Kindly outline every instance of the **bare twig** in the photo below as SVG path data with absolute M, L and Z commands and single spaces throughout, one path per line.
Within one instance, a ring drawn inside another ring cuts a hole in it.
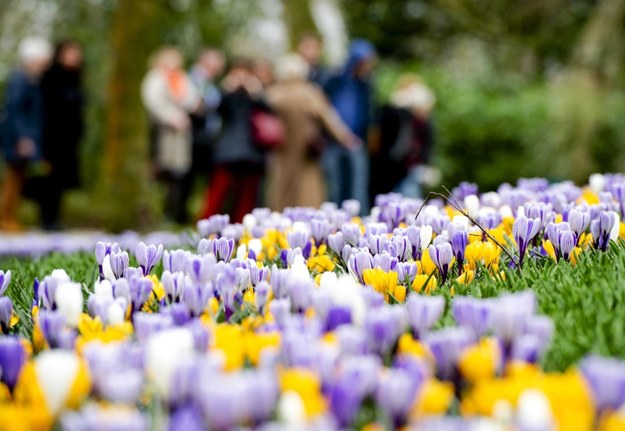
M 505 253 L 516 266 L 518 266 L 518 261 L 514 255 L 503 245 L 495 238 L 476 220 L 466 212 L 462 208 L 447 188 L 443 186 L 444 191 L 449 194 L 449 197 L 437 192 L 429 192 L 420 208 L 419 209 L 415 217 L 416 221 L 422 210 L 431 199 L 435 197 L 440 197 L 456 210 L 466 217 L 483 232 L 483 234 L 487 237 Z

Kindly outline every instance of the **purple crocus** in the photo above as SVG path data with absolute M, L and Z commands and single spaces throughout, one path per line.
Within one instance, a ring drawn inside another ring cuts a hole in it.
M 26 356 L 24 348 L 21 342 L 15 337 L 5 336 L 7 337 L 0 337 L 0 380 L 6 384 L 10 391 L 13 391 L 18 379 L 22 367 L 26 360 Z
M 161 280 L 166 293 L 167 300 L 170 304 L 179 301 L 183 294 L 185 285 L 185 274 L 181 272 L 170 273 L 167 269 L 162 273 Z
M 185 271 L 187 268 L 187 261 L 190 255 L 190 252 L 180 249 L 169 251 L 165 250 L 163 253 L 162 263 L 163 261 L 163 268 L 171 273 Z
M 590 229 L 594 240 L 594 244 L 596 248 L 602 251 L 606 251 L 609 244 L 610 234 L 616 222 L 616 214 L 612 211 L 601 211 L 598 218 L 592 221 L 590 225 Z
M 365 318 L 364 325 L 366 331 L 369 335 L 369 343 L 372 350 L 377 353 L 383 356 L 389 353 L 391 349 L 404 329 L 405 322 L 404 312 L 401 306 L 384 306 L 368 312 Z
M 147 300 L 152 292 L 152 281 L 146 278 L 136 278 L 129 281 L 129 286 L 130 296 L 132 307 L 132 312 L 140 310 Z
M 473 331 L 475 335 L 479 337 L 485 335 L 490 328 L 490 321 L 493 305 L 493 301 L 486 299 L 481 299 L 465 296 L 458 296 L 453 299 L 452 311 L 454 318 L 459 326 L 466 327 Z
M 328 245 L 331 250 L 337 255 L 341 255 L 342 251 L 345 246 L 345 240 L 342 232 L 337 232 L 332 234 L 328 235 L 327 240 Z
M 102 280 L 105 278 L 103 272 L 103 265 L 105 257 L 112 252 L 116 252 L 116 253 L 120 251 L 119 247 L 117 243 L 106 243 L 101 241 L 97 241 L 95 248 L 95 254 L 98 265 L 100 279 Z
M 376 255 L 380 253 L 385 250 L 386 246 L 390 241 L 387 235 L 381 234 L 383 235 L 370 235 L 367 237 L 368 247 L 372 255 Z
M 129 254 L 125 251 L 115 252 L 111 251 L 109 255 L 111 270 L 116 279 L 123 277 L 124 270 L 129 266 Z
M 358 246 L 362 235 L 359 225 L 353 223 L 349 223 L 342 226 L 341 230 L 344 239 L 347 244 L 354 246 Z
M 201 283 L 194 282 L 187 277 L 182 298 L 183 301 L 193 316 L 198 317 L 203 313 L 213 293 L 211 286 Z
M 458 267 L 458 270 L 460 274 L 463 272 L 463 264 L 465 252 L 468 242 L 468 236 L 466 231 L 462 230 L 459 230 L 454 233 L 451 239 L 451 244 L 454 257 L 455 256 Z
M 442 242 L 428 247 L 429 255 L 435 265 L 438 269 L 441 275 L 443 284 L 445 283 L 447 278 L 450 267 L 451 262 L 453 258 L 453 252 L 451 244 L 448 242 Z
M 572 231 L 576 234 L 578 238 L 587 230 L 590 224 L 591 220 L 591 216 L 589 212 L 576 209 L 572 209 L 568 215 L 568 222 Z
M 411 294 L 405 304 L 407 320 L 414 332 L 416 338 L 420 338 L 440 319 L 445 307 L 445 299 L 441 296 L 426 296 Z
M 171 315 L 162 313 L 153 313 L 135 312 L 132 316 L 133 324 L 136 337 L 139 342 L 142 343 L 146 342 L 150 336 L 165 329 L 170 328 L 174 325 L 173 319 Z
M 587 383 L 591 390 L 596 408 L 601 412 L 608 410 L 616 410 L 623 406 L 625 402 L 625 362 L 617 359 L 602 357 L 593 355 L 587 357 L 580 363 L 579 367 Z
M 327 220 L 323 219 L 316 218 L 311 220 L 310 224 L 312 237 L 314 238 L 316 244 L 319 245 L 325 242 L 331 232 L 331 225 Z
M 71 348 L 76 334 L 65 327 L 65 319 L 62 314 L 56 311 L 41 311 L 38 316 L 38 322 L 44 337 L 50 348 Z
M 400 262 L 396 265 L 395 270 L 398 274 L 398 280 L 400 283 L 404 283 L 408 286 L 412 284 L 413 281 L 417 274 L 417 270 L 418 270 L 416 262 Z
M 419 387 L 414 375 L 402 369 L 388 369 L 380 378 L 375 396 L 376 401 L 380 407 L 391 420 L 395 429 L 399 428 L 406 423 L 407 416 L 414 404 L 415 399 Z
M 4 296 L 0 296 L 0 332 L 4 334 L 8 334 L 13 311 L 13 306 L 12 302 L 10 298 Z
M 350 257 L 348 263 L 348 267 L 361 284 L 364 283 L 363 278 L 363 274 L 365 270 L 373 268 L 373 258 L 371 254 L 367 251 L 358 251 Z
M 312 244 L 309 237 L 308 233 L 303 231 L 296 231 L 292 232 L 289 232 L 287 236 L 289 246 L 291 249 L 295 249 L 299 248 L 302 252 L 302 254 L 305 258 L 309 258 L 312 247 Z
M 5 272 L 5 271 L 0 270 L 0 296 L 4 295 L 4 294 L 7 290 L 10 283 L 11 277 L 11 272 L 10 270 Z
M 526 251 L 531 241 L 539 232 L 541 226 L 539 218 L 531 219 L 521 215 L 515 221 L 513 225 L 513 236 L 519 249 L 519 260 L 518 265 L 520 269 L 522 266 Z
M 425 338 L 425 342 L 436 359 L 437 373 L 440 378 L 444 380 L 449 380 L 455 378 L 455 373 L 457 372 L 456 365 L 465 348 L 472 344 L 476 340 L 472 332 L 465 328 L 447 328 L 438 331 L 429 333 Z
M 155 265 L 159 262 L 163 254 L 163 247 L 162 243 L 157 246 L 153 244 L 149 245 L 149 246 L 142 242 L 140 242 L 136 248 L 135 255 L 138 263 L 143 272 L 144 276 L 150 274 Z
M 197 283 L 204 283 L 208 281 L 213 281 L 215 276 L 217 260 L 215 255 L 211 254 L 200 256 L 196 255 L 190 256 L 187 260 L 187 266 L 186 270 L 191 280 Z

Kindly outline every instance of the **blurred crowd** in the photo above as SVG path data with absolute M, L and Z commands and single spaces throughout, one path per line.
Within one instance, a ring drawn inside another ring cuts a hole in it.
M 288 53 L 275 62 L 239 57 L 227 59 L 221 49 L 205 48 L 187 70 L 180 50 L 168 45 L 154 53 L 141 86 L 141 97 L 149 118 L 150 156 L 153 178 L 165 185 L 164 213 L 168 220 L 181 224 L 218 213 L 229 214 L 235 222 L 256 207 L 265 206 L 277 211 L 296 206 L 317 207 L 326 201 L 358 205 L 354 212 L 367 213 L 380 193 L 398 192 L 411 197 L 421 197 L 423 186 L 436 181 L 437 171 L 429 166 L 434 137 L 431 119 L 436 97 L 418 75 L 403 75 L 396 81 L 388 101 L 376 104 L 372 78 L 378 60 L 375 49 L 368 41 L 357 39 L 350 44 L 348 58 L 338 71 L 325 67 L 322 60 L 323 47 L 320 38 L 310 33 L 300 39 L 296 52 Z M 40 205 L 42 226 L 47 229 L 59 229 L 59 209 L 63 192 L 79 185 L 78 149 L 83 130 L 82 50 L 74 41 L 61 42 L 54 51 L 46 40 L 28 37 L 19 47 L 19 63 L 7 85 L 1 132 L 6 167 L 1 196 L 0 229 L 19 230 L 17 211 L 21 195 L 33 198 Z M 188 201 L 198 181 L 205 187 L 200 213 L 188 214 Z

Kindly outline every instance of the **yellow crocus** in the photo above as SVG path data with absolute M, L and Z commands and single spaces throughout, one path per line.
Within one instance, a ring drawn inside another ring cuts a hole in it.
M 317 416 L 325 412 L 327 408 L 326 402 L 321 392 L 321 385 L 317 376 L 307 369 L 287 369 L 280 374 L 280 384 L 282 392 L 292 391 L 297 393 L 300 397 L 304 405 L 306 413 L 309 418 Z
M 420 359 L 429 358 L 429 352 L 425 345 L 416 340 L 409 333 L 405 333 L 400 336 L 398 343 L 398 354 L 407 354 L 415 357 Z
M 395 271 L 386 272 L 379 268 L 375 268 L 371 269 L 367 269 L 363 271 L 363 280 L 365 284 L 370 286 L 387 297 L 390 294 L 394 294 L 398 279 L 398 275 Z
M 429 294 L 436 289 L 437 285 L 436 277 L 432 276 L 428 276 L 427 274 L 419 274 L 414 278 L 412 285 L 412 289 L 417 292 L 424 290 L 426 294 Z
M 424 274 L 430 275 L 430 274 L 434 273 L 437 269 L 429 254 L 429 249 L 427 248 L 423 251 L 421 261 L 421 268 Z
M 457 283 L 465 285 L 470 283 L 474 280 L 475 273 L 472 269 L 467 269 L 459 276 L 456 279 Z
M 423 384 L 412 411 L 413 416 L 438 415 L 444 414 L 449 410 L 454 398 L 454 391 L 453 384 L 446 382 L 442 382 L 434 378 L 429 378 Z
M 215 337 L 214 344 L 214 348 L 222 351 L 225 357 L 225 362 L 224 367 L 227 371 L 231 371 L 239 369 L 243 366 L 245 357 L 245 347 L 243 333 L 241 326 L 223 323 L 215 326 L 214 331 Z
M 547 254 L 552 260 L 556 261 L 556 258 L 555 249 L 551 241 L 547 239 L 548 240 L 544 240 L 542 245 L 545 250 Z
M 497 371 L 501 358 L 501 354 L 498 343 L 493 338 L 486 338 L 481 340 L 476 344 L 466 349 L 459 361 L 459 368 L 461 373 L 466 380 L 472 383 L 485 379 L 492 378 Z
M 279 332 L 271 332 L 267 333 L 261 333 L 257 334 L 253 333 L 248 334 L 245 338 L 245 354 L 247 358 L 252 365 L 257 366 L 259 362 L 262 353 L 265 349 L 272 348 L 277 348 L 280 346 L 281 336 Z

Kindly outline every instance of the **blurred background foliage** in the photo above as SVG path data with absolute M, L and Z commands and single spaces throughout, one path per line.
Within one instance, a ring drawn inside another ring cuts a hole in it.
M 139 101 L 139 87 L 150 53 L 163 43 L 178 45 L 190 61 L 202 46 L 222 46 L 230 54 L 254 55 L 271 59 L 293 46 L 300 34 L 318 30 L 325 40 L 330 62 L 336 66 L 348 37 L 364 37 L 373 41 L 381 55 L 376 77 L 378 100 L 384 104 L 396 78 L 404 72 L 418 72 L 436 92 L 438 101 L 435 111 L 437 142 L 434 162 L 443 172 L 443 184 L 450 187 L 463 180 L 476 181 L 484 191 L 526 175 L 583 182 L 593 171 L 622 171 L 625 164 L 625 138 L 621 130 L 625 113 L 624 83 L 625 31 L 625 0 L 378 0 L 106 0 L 1 0 L 0 5 L 0 88 L 5 84 L 20 39 L 35 32 L 55 40 L 74 38 L 84 44 L 86 56 L 87 130 L 82 151 L 84 190 L 69 195 L 65 215 L 69 225 L 105 226 L 110 229 L 151 228 L 159 223 L 158 187 L 149 181 L 145 116 Z

